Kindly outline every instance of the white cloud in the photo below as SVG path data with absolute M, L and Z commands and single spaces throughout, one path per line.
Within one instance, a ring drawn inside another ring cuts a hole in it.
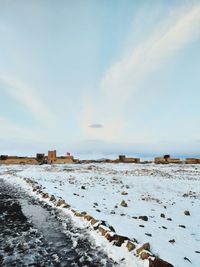
M 36 119 L 43 122 L 48 124 L 48 123 L 52 117 L 52 115 L 50 111 L 46 105 L 42 100 L 40 96 L 36 90 L 23 83 L 23 82 L 13 77 L 4 75 L 0 75 L 0 82 L 4 82 L 3 83 L 2 89 L 6 91 L 9 95 L 17 100 L 19 104 L 20 104 Z
M 141 83 L 148 75 L 162 66 L 190 41 L 193 41 L 200 33 L 200 3 L 199 5 L 194 6 L 180 15 L 178 10 L 176 19 L 174 20 L 175 15 L 171 17 L 171 22 L 169 18 L 165 18 L 155 29 L 145 42 L 140 43 L 137 47 L 133 47 L 131 52 L 129 48 L 129 54 L 123 57 L 120 61 L 113 64 L 107 71 L 101 83 L 98 103 L 95 107 L 90 105 L 85 108 L 85 114 L 90 113 L 91 116 L 83 118 L 84 123 L 90 124 L 93 121 L 101 121 L 104 125 L 102 133 L 98 132 L 98 137 L 104 139 L 112 138 L 116 133 L 118 137 L 124 128 L 123 121 L 127 118 L 123 118 L 123 112 L 126 107 L 127 100 L 132 97 L 134 92 L 138 90 Z M 92 137 L 97 138 L 96 134 L 90 130 L 90 138 Z M 115 128 L 112 127 L 114 121 Z

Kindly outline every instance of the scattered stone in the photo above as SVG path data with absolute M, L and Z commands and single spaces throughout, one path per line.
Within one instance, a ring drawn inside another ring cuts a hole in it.
M 149 267 L 174 267 L 173 265 L 161 259 L 157 258 L 156 257 L 153 261 L 150 257 L 149 262 Z
M 98 203 L 94 202 L 96 203 L 92 203 L 96 206 L 98 206 Z
M 152 234 L 148 233 L 146 233 L 144 234 L 150 237 L 152 237 Z
M 85 186 L 81 186 L 81 189 L 85 190 L 87 188 Z
M 183 228 L 187 228 L 186 227 L 185 225 L 179 225 L 179 227 Z
M 200 251 L 196 251 L 194 252 L 200 254 Z
M 144 225 L 140 225 L 138 226 L 144 228 Z
M 104 228 L 100 226 L 99 225 L 98 230 L 101 234 L 103 236 L 105 236 L 107 232 L 108 231 L 104 229 Z
M 190 216 L 190 214 L 189 210 L 185 210 L 184 213 L 186 216 Z
M 120 193 L 122 194 L 120 195 L 128 195 L 128 193 L 124 191 Z
M 134 243 L 129 240 L 127 243 L 126 247 L 127 247 L 129 252 L 135 249 L 136 247 Z
M 123 213 L 121 213 L 120 216 L 125 216 L 125 214 Z
M 175 239 L 170 239 L 172 240 L 167 241 L 173 244 L 174 242 L 175 244 Z
M 90 222 L 93 226 L 95 224 L 99 221 L 94 218 L 92 218 Z
M 186 257 L 184 257 L 184 260 L 189 261 L 187 262 L 193 263 Z
M 64 203 L 63 208 L 65 208 L 69 209 L 71 206 L 69 204 L 65 204 Z
M 139 216 L 138 218 L 144 221 L 148 221 L 148 217 L 146 216 Z
M 128 207 L 127 203 L 123 200 L 122 201 L 120 205 L 123 207 Z
M 84 217 L 84 214 L 81 213 L 77 211 L 74 213 L 75 216 L 80 217 Z
M 162 214 L 161 212 L 160 217 L 165 218 L 165 214 L 163 212 Z
M 172 218 L 167 218 L 168 221 L 172 221 Z
M 110 214 L 116 214 L 115 211 L 111 211 Z
M 137 219 L 137 217 L 136 216 L 132 216 L 133 219 Z
M 96 209 L 97 212 L 102 212 L 98 209 Z
M 60 199 L 59 199 L 57 203 L 57 206 L 60 206 L 66 204 L 65 201 L 66 200 Z
M 121 247 L 121 245 L 125 242 L 123 241 L 129 240 L 129 238 L 125 236 L 116 235 L 116 233 L 113 237 L 113 239 L 114 243 L 112 243 L 116 246 Z
M 51 195 L 50 200 L 51 201 L 56 201 L 56 199 L 54 195 Z
M 167 227 L 163 226 L 162 227 L 163 229 L 167 229 Z
M 150 244 L 148 243 L 143 244 L 141 247 L 140 247 L 136 249 L 136 252 L 138 256 L 143 250 L 148 250 L 149 252 L 150 248 Z
M 147 259 L 151 256 L 148 252 L 144 251 L 140 253 L 140 258 L 143 260 Z
M 43 192 L 42 197 L 46 199 L 47 198 L 49 197 L 48 193 L 44 193 Z
M 84 216 L 84 220 L 85 219 L 88 221 L 92 220 L 93 218 L 91 215 L 87 214 Z

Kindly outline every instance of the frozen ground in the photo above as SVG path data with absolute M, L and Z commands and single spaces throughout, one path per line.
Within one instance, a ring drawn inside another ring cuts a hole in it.
M 54 208 L 43 202 L 39 201 L 28 195 L 24 190 L 5 182 L 4 180 L 0 179 L 0 266 L 5 267 L 28 267 L 58 267 L 87 266 L 92 267 L 96 266 L 101 267 L 109 267 L 118 266 L 118 264 L 108 257 L 101 247 L 97 247 L 94 241 L 90 237 L 87 228 L 79 228 L 71 221 L 70 217 L 63 214 L 61 210 Z
M 94 217 L 98 219 L 105 220 L 114 227 L 118 234 L 125 235 L 131 238 L 136 238 L 139 243 L 149 242 L 154 253 L 178 267 L 185 267 L 189 266 L 200 267 L 200 166 L 196 165 L 158 165 L 150 164 L 146 165 L 138 164 L 85 164 L 77 165 L 72 165 L 14 166 L 0 166 L 0 173 L 2 178 L 15 182 L 24 181 L 20 178 L 28 177 L 36 181 L 43 186 L 45 192 L 64 198 L 71 206 L 80 211 L 85 211 L 89 213 Z M 145 221 L 137 218 L 140 216 L 147 216 L 149 220 Z M 120 206 L 123 199 L 127 203 L 127 207 Z M 189 217 L 183 213 L 188 210 L 190 214 Z

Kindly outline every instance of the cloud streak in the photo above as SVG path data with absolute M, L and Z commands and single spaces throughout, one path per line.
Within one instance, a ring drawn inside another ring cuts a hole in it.
M 13 98 L 21 105 L 37 120 L 42 122 L 46 124 L 48 124 L 48 123 L 52 117 L 52 114 L 37 92 L 37 90 L 32 88 L 21 81 L 13 77 L 4 75 L 0 75 L 0 82 L 3 84 L 2 89 Z
M 101 139 L 112 136 L 116 130 L 118 134 L 123 131 L 124 111 L 126 108 L 126 104 L 130 97 L 132 97 L 134 93 L 138 91 L 143 81 L 147 78 L 149 74 L 155 71 L 161 67 L 189 42 L 194 40 L 200 33 L 200 5 L 199 3 L 180 15 L 178 14 L 175 20 L 172 16 L 171 21 L 167 18 L 157 27 L 155 29 L 145 42 L 140 43 L 137 47 L 133 47 L 131 51 L 119 61 L 113 64 L 107 71 L 100 84 L 99 97 L 99 105 L 86 107 L 86 114 L 90 113 L 90 119 L 92 120 L 101 121 L 106 126 Z M 115 123 L 115 127 L 111 128 L 113 120 Z M 90 136 L 91 139 L 92 132 Z

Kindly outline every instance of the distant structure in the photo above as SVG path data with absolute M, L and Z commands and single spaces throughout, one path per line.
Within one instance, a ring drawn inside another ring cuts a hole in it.
M 165 155 L 162 157 L 155 157 L 154 159 L 154 163 L 157 164 L 168 164 L 170 163 L 177 164 L 184 163 L 178 158 L 171 158 L 170 155 Z
M 196 158 L 186 158 L 185 163 L 188 164 L 200 164 L 200 159 Z
M 56 154 L 56 150 L 52 150 L 54 151 L 48 151 L 48 156 L 47 160 L 48 158 L 48 163 L 52 163 L 56 162 L 57 157 Z
M 140 163 L 140 158 L 127 157 L 124 155 L 119 155 L 119 162 L 128 163 Z

